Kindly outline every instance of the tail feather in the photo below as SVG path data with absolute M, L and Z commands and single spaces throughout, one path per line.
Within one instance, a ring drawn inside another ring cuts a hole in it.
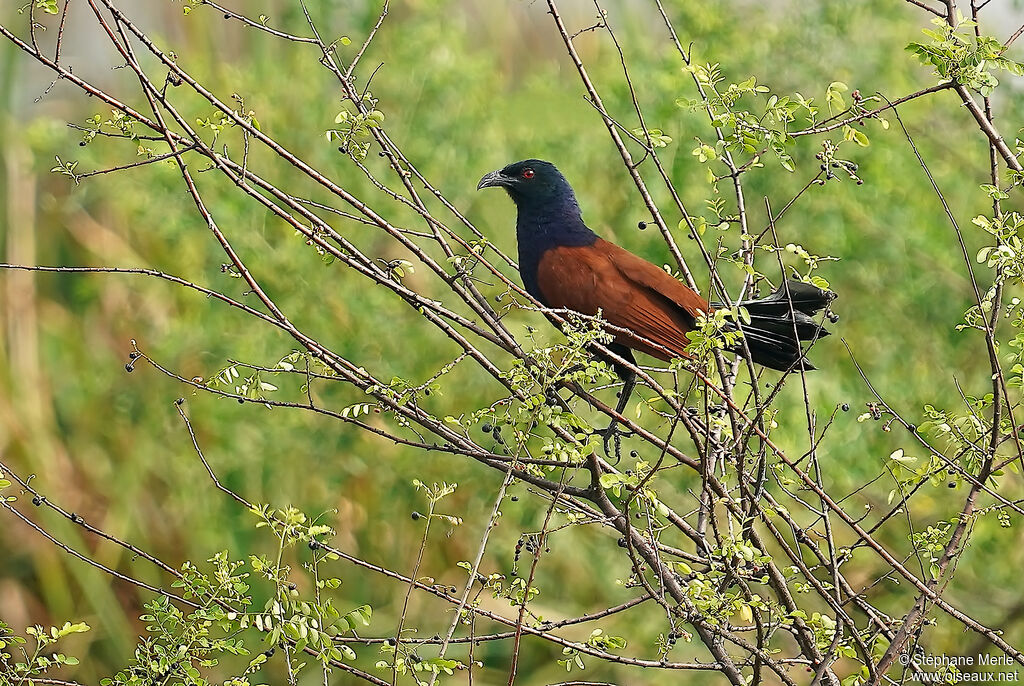
M 806 315 L 812 316 L 824 308 L 837 296 L 833 293 L 804 282 L 788 279 L 769 296 L 756 300 L 748 301 L 743 305 L 750 309 L 752 305 L 762 314 L 769 313 L 788 316 L 790 312 L 790 299 L 792 303 L 792 309 Z
M 832 293 L 800 281 L 788 280 L 767 297 L 740 303 L 750 315 L 751 322 L 742 326 L 745 341 L 754 362 L 769 368 L 782 371 L 792 368 L 803 358 L 804 369 L 815 369 L 803 356 L 801 345 L 829 335 L 828 331 L 812 317 L 828 306 L 836 296 Z

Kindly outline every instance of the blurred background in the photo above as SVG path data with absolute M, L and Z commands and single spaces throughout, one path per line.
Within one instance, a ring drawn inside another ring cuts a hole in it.
M 172 404 L 185 394 L 198 439 L 222 480 L 249 499 L 317 514 L 335 508 L 338 547 L 403 572 L 411 571 L 422 528 L 407 515 L 424 505 L 411 480 L 459 482 L 443 509 L 469 523 L 431 546 L 421 572 L 455 584 L 465 578 L 454 562 L 471 558 L 501 476 L 463 459 L 404 448 L 322 418 L 196 395 L 146 365 L 125 373 L 132 338 L 162 364 L 187 376 L 212 376 L 231 359 L 272 365 L 293 348 L 293 341 L 197 295 L 159 281 L 119 275 L 54 275 L 0 270 L 0 456 L 52 501 L 175 565 L 228 549 L 235 557 L 274 549 L 252 517 L 212 487 Z M 474 190 L 481 174 L 527 156 L 553 160 L 573 183 L 591 228 L 661 265 L 670 258 L 657 232 L 636 229 L 646 213 L 599 118 L 589 104 L 543 3 L 518 0 L 397 0 L 361 66 L 363 79 L 380 63 L 371 85 L 391 136 L 420 170 L 498 245 L 514 255 L 514 212 L 506 197 Z M 887 402 L 919 424 L 925 403 L 960 410 L 955 379 L 969 395 L 991 389 L 982 337 L 953 329 L 974 298 L 954 234 L 896 122 L 888 131 L 870 124 L 871 146 L 851 151 L 864 185 L 845 180 L 810 189 L 778 225 L 781 240 L 841 258 L 820 270 L 839 294 L 837 335 L 816 346 L 809 392 L 823 419 L 841 405 L 822 458 L 833 493 L 844 494 L 882 473 L 886 457 L 899 447 L 914 450 L 907 436 L 856 419 L 871 397 L 838 337 L 843 337 Z M 81 133 L 66 126 L 108 111 L 63 82 L 44 93 L 53 77 L 4 40 L 0 52 L 0 258 L 22 264 L 152 267 L 239 295 L 242 286 L 220 272 L 224 258 L 185 193 L 176 166 L 159 164 L 75 183 L 49 171 L 58 157 L 79 162 L 78 172 L 134 161 L 134 148 L 99 142 L 80 148 Z M 775 91 L 822 99 L 830 81 L 894 99 L 935 83 L 932 74 L 904 50 L 932 16 L 896 0 L 751 2 L 665 3 L 696 63 L 719 63 L 731 83 L 755 75 Z M 217 218 L 264 285 L 298 324 L 384 378 L 427 379 L 454 354 L 454 347 L 418 339 L 423 329 L 414 312 L 341 266 L 328 267 L 281 225 L 212 175 L 200 175 Z M 239 92 L 267 131 L 360 196 L 373 193 L 365 178 L 323 135 L 341 107 L 337 85 L 310 47 L 273 40 L 202 6 L 184 17 L 180 3 L 149 0 L 125 8 L 190 71 L 224 98 Z M 74 678 L 91 684 L 127 663 L 142 628 L 137 618 L 147 595 L 75 560 L 10 516 L 0 519 L 0 617 L 18 629 L 33 623 L 87 621 L 95 628 L 67 649 L 83 658 Z M 702 167 L 691 154 L 695 135 L 710 138 L 705 117 L 677 108 L 675 99 L 697 97 L 654 8 L 624 1 L 607 3 L 648 123 L 674 139 L 660 154 L 694 214 L 711 195 Z M 978 186 L 989 179 L 986 142 L 954 93 L 945 92 L 901 106 L 899 111 L 975 250 L 984 240 L 969 219 L 990 209 Z M 947 598 L 1018 645 L 1024 637 L 1019 573 L 1024 555 L 1018 521 L 1009 533 L 981 518 Z M 539 571 L 537 610 L 554 618 L 595 610 L 633 597 L 591 570 L 629 574 L 612 539 L 590 528 L 555 540 Z M 118 60 L 83 3 L 74 5 L 63 54 L 76 73 L 143 108 L 134 76 Z M 764 197 L 780 208 L 817 173 L 817 142 L 803 138 L 794 151 L 796 174 L 772 165 L 745 178 L 752 227 L 765 226 Z M 576 44 L 611 113 L 635 127 L 618 53 L 604 32 L 581 35 Z M 370 634 L 385 635 L 396 626 L 405 588 L 339 564 L 343 599 L 375 608 Z M 160 585 L 167 580 L 50 512 L 29 512 L 57 537 L 102 563 Z M 489 571 L 508 571 L 520 531 L 539 528 L 547 504 L 522 492 L 493 535 Z M 318 2 L 315 17 L 328 36 L 351 36 L 350 57 L 378 17 L 380 1 Z M 500 396 L 497 386 L 467 366 L 454 372 L 461 391 L 434 400 L 439 415 L 483 406 Z M 601 625 L 632 640 L 628 653 L 650 655 L 662 625 L 654 605 Z M 523 684 L 558 680 L 557 649 L 527 641 L 520 667 Z M 807 439 L 798 384 L 783 393 L 780 443 L 802 452 Z M 984 648 L 958 626 L 942 621 L 928 629 L 929 649 L 961 655 Z M 295 2 L 231 3 L 249 16 L 268 15 L 272 26 L 307 32 Z M 950 517 L 957 502 L 942 483 L 918 496 L 916 516 L 925 524 Z M 982 31 L 1004 41 L 1024 20 L 1020 2 L 997 1 Z M 998 92 L 996 117 L 1009 141 L 1016 135 L 1024 94 L 1012 82 Z M 487 664 L 477 683 L 504 683 L 510 646 L 491 642 L 477 656 Z M 450 618 L 441 605 L 414 595 L 412 610 L 424 634 L 443 630 Z M 386 237 L 356 226 L 347 228 L 374 257 L 404 257 Z M 562 8 L 571 31 L 596 23 L 591 2 L 565 0 Z M 877 589 L 895 609 L 909 607 L 910 592 L 895 584 Z M 884 479 L 857 500 L 881 508 L 892 483 Z M 869 584 L 882 569 L 866 557 L 850 580 Z M 23 35 L 27 18 L 7 5 L 0 19 Z M 361 400 L 358 393 L 338 388 L 325 399 L 339 407 Z M 694 245 L 680 241 L 702 284 L 707 278 Z M 625 679 L 613 666 L 594 666 L 587 679 Z M 895 529 L 882 538 L 899 550 L 910 551 L 904 534 Z M 372 667 L 376 651 L 363 647 L 359 663 Z M 671 207 L 663 188 L 650 184 L 662 208 Z M 674 660 L 702 654 L 680 645 Z M 1006 485 L 1019 493 L 1019 474 L 1010 474 Z M 288 169 L 278 164 L 270 174 L 286 180 Z M 368 164 L 384 172 L 373 150 Z

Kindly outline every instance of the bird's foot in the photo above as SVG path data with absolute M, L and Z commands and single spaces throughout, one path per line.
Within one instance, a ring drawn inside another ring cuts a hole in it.
M 613 459 L 617 465 L 621 458 L 621 442 L 622 438 L 627 438 L 635 434 L 634 432 L 619 428 L 616 422 L 614 422 L 602 431 L 598 432 L 602 437 L 604 450 L 606 457 Z

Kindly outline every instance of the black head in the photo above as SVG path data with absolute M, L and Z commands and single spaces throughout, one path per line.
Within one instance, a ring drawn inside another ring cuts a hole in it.
M 499 170 L 487 174 L 479 181 L 478 188 L 500 187 L 506 190 L 517 206 L 516 231 L 519 255 L 519 268 L 526 290 L 542 301 L 546 302 L 538 284 L 538 270 L 541 258 L 547 250 L 559 246 L 581 246 L 593 244 L 598 238 L 584 223 L 573 191 L 566 179 L 552 163 L 536 159 L 529 159 L 510 164 Z
M 569 203 L 576 207 L 576 200 L 572 189 L 568 182 L 555 166 L 549 162 L 537 159 L 529 159 L 510 164 L 502 169 L 487 174 L 479 181 L 478 188 L 503 187 L 519 207 Z

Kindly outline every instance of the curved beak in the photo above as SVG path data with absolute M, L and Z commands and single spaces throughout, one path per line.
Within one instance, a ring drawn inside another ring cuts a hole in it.
M 496 170 L 484 175 L 478 184 L 477 190 L 479 190 L 490 187 L 503 187 L 508 186 L 510 179 L 502 175 L 500 170 Z

